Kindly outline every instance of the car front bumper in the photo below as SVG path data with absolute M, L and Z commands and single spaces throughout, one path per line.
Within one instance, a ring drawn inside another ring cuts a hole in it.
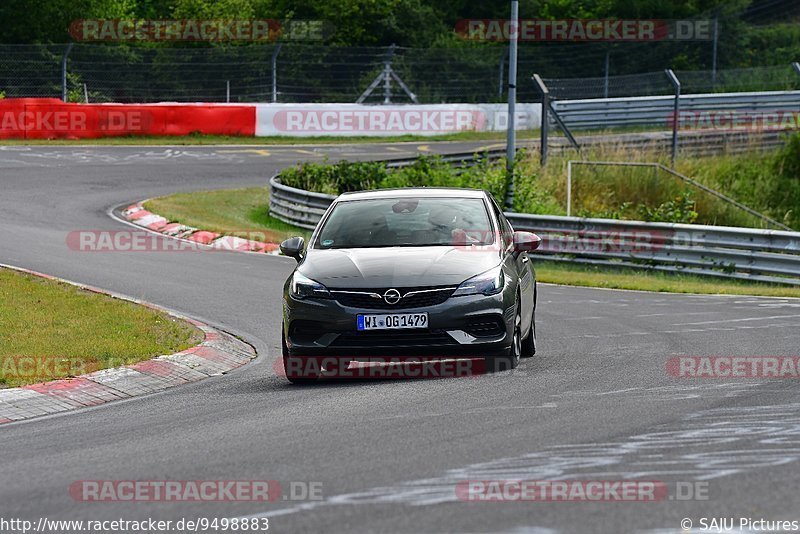
M 285 292 L 283 301 L 284 333 L 289 356 L 333 356 L 352 359 L 390 356 L 394 359 L 410 358 L 474 358 L 506 353 L 510 348 L 513 325 L 514 304 L 505 291 L 493 296 L 477 295 L 451 297 L 442 304 L 420 308 L 393 309 L 389 307 L 378 309 L 349 308 L 332 299 L 296 299 Z M 360 332 L 356 328 L 357 314 L 416 313 L 428 313 L 428 329 L 381 330 Z

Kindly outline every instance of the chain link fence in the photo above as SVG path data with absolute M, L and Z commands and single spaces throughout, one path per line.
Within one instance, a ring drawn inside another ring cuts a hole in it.
M 787 64 L 779 66 L 717 70 L 678 70 L 674 71 L 681 84 L 681 89 L 684 94 L 694 94 L 728 92 L 779 91 L 800 89 L 800 73 Z M 570 78 L 543 78 L 553 98 L 558 100 L 668 95 L 674 94 L 674 90 L 663 70 L 655 72 L 604 77 Z
M 96 44 L 54 45 L 0 45 L 0 91 L 7 97 L 62 97 L 64 73 L 68 100 L 98 102 L 355 102 L 389 65 L 421 103 L 488 103 L 504 101 L 508 65 L 507 46 L 501 43 L 479 43 L 450 48 L 342 47 L 290 43 L 260 45 L 163 47 Z M 543 76 L 555 99 L 570 99 L 671 94 L 672 89 L 659 66 L 667 67 L 679 53 L 707 53 L 708 43 L 649 42 L 645 43 L 526 43 L 520 45 L 518 100 L 525 102 L 540 101 L 540 94 L 530 78 L 534 72 Z M 683 84 L 683 93 L 777 90 L 800 88 L 800 76 L 788 66 L 676 72 Z M 411 99 L 397 82 L 380 82 L 364 101 L 368 103 L 406 103 Z M 66 70 L 62 73 L 62 62 L 66 56 Z
M 16 97 L 53 97 L 60 98 L 62 94 L 62 69 L 61 65 L 62 57 L 67 47 L 63 45 L 0 45 L 0 93 L 9 98 Z

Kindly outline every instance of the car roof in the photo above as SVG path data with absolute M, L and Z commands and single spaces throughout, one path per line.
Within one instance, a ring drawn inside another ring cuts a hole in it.
M 338 197 L 338 201 L 391 198 L 399 198 L 412 196 L 421 197 L 472 198 L 478 198 L 483 199 L 487 195 L 486 191 L 478 189 L 434 187 L 415 187 L 411 188 L 396 188 L 343 193 Z

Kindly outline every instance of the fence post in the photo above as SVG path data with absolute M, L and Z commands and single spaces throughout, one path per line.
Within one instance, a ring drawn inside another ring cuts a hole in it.
M 392 68 L 391 66 L 396 46 L 396 44 L 392 43 L 389 48 L 384 66 L 384 105 L 391 104 L 391 78 Z
M 610 49 L 607 48 L 605 56 L 604 81 L 604 98 L 609 98 L 609 81 L 610 59 Z
M 503 94 L 504 77 L 505 73 L 504 70 L 505 64 L 508 54 L 508 48 L 504 48 L 500 59 L 499 66 L 498 87 L 498 91 L 497 95 L 498 99 L 501 99 Z
M 572 178 L 572 160 L 567 161 L 567 197 L 566 216 L 570 218 L 571 214 Z
M 508 106 L 506 158 L 508 181 L 509 185 L 505 201 L 505 206 L 508 210 L 512 210 L 515 191 L 515 161 L 516 142 L 515 119 L 517 68 L 517 59 L 519 32 L 518 22 L 519 16 L 518 8 L 519 8 L 518 0 L 511 0 L 511 25 L 509 51 Z
M 792 66 L 797 73 L 800 74 L 800 62 L 794 62 L 793 61 Z
M 230 80 L 226 80 L 226 103 L 230 103 Z
M 67 60 L 70 53 L 73 47 L 74 43 L 70 42 L 67 46 L 62 57 L 62 65 L 61 63 L 62 71 L 62 101 L 66 103 L 68 98 L 67 83 Z
M 549 91 L 541 78 L 538 74 L 534 74 L 533 77 L 534 82 L 537 86 L 542 94 L 541 128 L 540 129 L 540 163 L 543 167 L 547 162 L 548 143 L 549 115 Z
M 673 116 L 672 151 L 671 157 L 672 167 L 674 169 L 677 154 L 678 144 L 678 130 L 680 119 L 680 106 L 681 84 L 674 72 L 670 69 L 666 69 L 665 72 L 674 89 L 675 93 L 674 107 Z
M 273 51 L 271 61 L 272 83 L 272 103 L 277 103 L 277 59 L 281 49 L 283 43 L 278 43 Z
M 715 16 L 713 24 L 713 34 L 712 57 L 712 90 L 715 88 L 717 76 L 717 65 L 718 43 L 718 26 L 719 14 L 718 10 L 715 12 Z

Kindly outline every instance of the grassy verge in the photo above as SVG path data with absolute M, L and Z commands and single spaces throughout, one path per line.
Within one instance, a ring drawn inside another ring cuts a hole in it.
M 155 199 L 146 203 L 146 208 L 167 218 L 200 228 L 232 235 L 254 232 L 249 238 L 265 236 L 267 241 L 275 242 L 292 235 L 308 236 L 309 232 L 286 224 L 268 215 L 268 187 L 177 194 Z M 541 260 L 535 263 L 539 281 L 557 284 L 652 291 L 712 294 L 731 294 L 800 297 L 800 288 L 743 281 L 723 280 L 693 275 L 601 268 Z
M 481 141 L 506 143 L 506 132 L 479 132 L 469 131 L 457 133 L 426 136 L 409 134 L 398 136 L 343 136 L 339 137 L 327 136 L 278 136 L 256 137 L 193 134 L 184 136 L 120 136 L 95 139 L 2 139 L 2 145 L 41 145 L 56 146 L 85 145 L 108 146 L 130 146 L 143 145 L 152 146 L 167 145 L 171 146 L 216 145 L 287 145 L 324 145 L 410 142 L 422 143 L 435 142 L 458 142 Z M 662 132 L 664 128 L 656 128 L 648 126 L 620 127 L 580 131 L 579 136 L 597 136 L 632 133 Z M 540 140 L 540 129 L 533 130 L 519 130 L 516 135 L 518 143 Z M 565 139 L 559 132 L 551 133 L 551 138 Z
M 556 262 L 542 260 L 534 262 L 538 281 L 557 284 L 618 289 L 626 289 L 659 292 L 769 296 L 776 297 L 800 297 L 800 287 L 795 287 L 736 280 L 719 279 L 688 274 L 676 274 L 653 271 L 636 271 Z
M 585 217 L 762 228 L 784 225 L 800 229 L 800 180 L 800 135 L 796 134 L 779 150 L 763 152 L 754 150 L 741 154 L 726 154 L 707 158 L 683 157 L 678 160 L 678 171 L 776 220 L 774 224 L 760 219 L 691 183 L 651 166 L 655 163 L 669 163 L 664 155 L 647 150 L 631 150 L 618 144 L 599 145 L 588 148 L 579 156 L 572 152 L 554 154 L 545 166 L 541 166 L 538 154 L 528 151 L 516 161 L 514 211 L 522 213 L 565 215 L 567 196 L 567 161 L 579 159 L 595 162 L 623 162 L 622 165 L 577 165 L 573 166 L 571 195 L 573 216 Z M 501 202 L 507 197 L 508 184 L 504 160 L 491 162 L 482 157 L 472 166 L 456 170 L 436 156 L 428 155 L 403 168 L 388 170 L 379 162 L 306 162 L 283 170 L 280 177 L 285 185 L 336 195 L 342 192 L 395 187 L 433 186 L 486 188 Z
M 321 136 L 301 137 L 276 136 L 262 137 L 227 136 L 215 135 L 163 136 L 124 136 L 95 139 L 54 139 L 50 140 L 40 139 L 6 139 L 1 143 L 7 145 L 98 145 L 102 146 L 149 145 L 292 145 L 333 144 L 415 142 L 454 141 L 503 141 L 506 137 L 505 132 L 462 132 L 460 133 L 429 136 L 411 135 L 378 137 L 368 136 L 338 137 Z M 518 139 L 536 139 L 539 135 L 539 130 L 526 130 L 517 132 Z
M 259 241 L 275 243 L 292 236 L 298 235 L 309 236 L 310 232 L 292 226 L 272 217 L 268 214 L 269 198 L 269 187 L 254 187 L 239 189 L 181 193 L 153 199 L 145 203 L 145 208 L 170 220 L 201 229 L 229 235 L 235 235 Z
M 130 364 L 162 355 L 180 351 L 195 345 L 202 340 L 201 332 L 190 325 L 161 313 L 135 304 L 79 289 L 73 286 L 0 268 L 0 387 L 13 387 L 92 372 L 100 369 Z
M 666 173 L 657 173 L 651 168 L 614 166 L 594 167 L 581 165 L 573 167 L 572 214 L 579 216 L 737 226 L 765 227 L 763 222 Z M 787 143 L 779 150 L 761 151 L 756 149 L 742 154 L 722 154 L 709 157 L 679 156 L 676 167 L 677 171 L 752 208 L 794 229 L 800 229 L 800 134 L 787 135 Z M 515 211 L 531 213 L 565 214 L 567 192 L 566 183 L 567 160 L 633 162 L 658 162 L 670 166 L 666 154 L 643 150 L 631 151 L 619 145 L 611 144 L 587 149 L 579 156 L 572 152 L 552 155 L 545 168 L 540 165 L 536 154 L 530 154 L 519 163 L 518 176 L 515 192 Z

